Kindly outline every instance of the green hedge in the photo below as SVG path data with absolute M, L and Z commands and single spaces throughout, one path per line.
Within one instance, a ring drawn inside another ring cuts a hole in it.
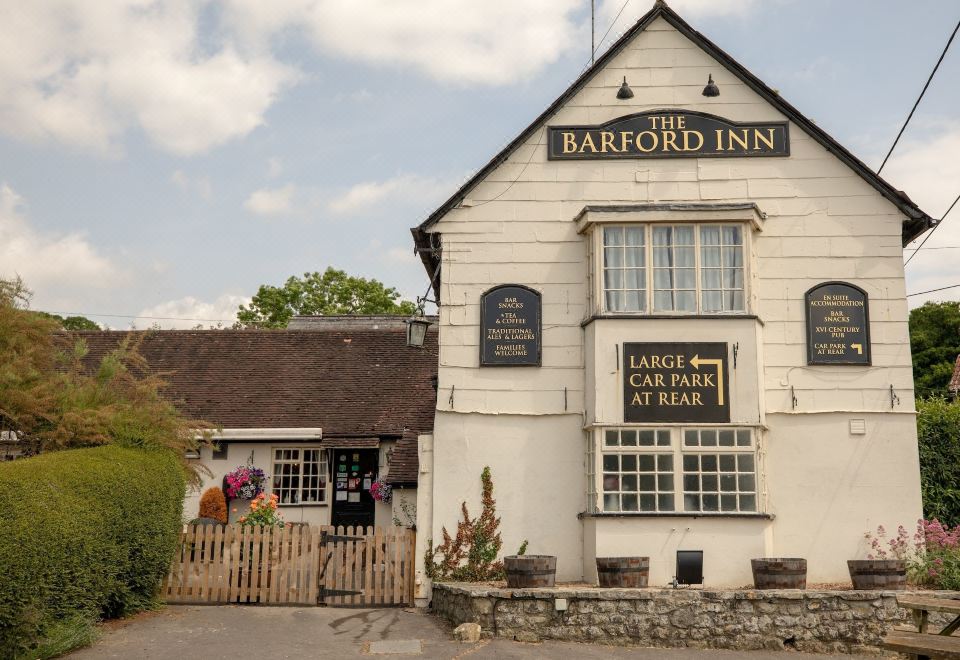
M 45 646 L 57 647 L 57 635 L 77 634 L 77 630 L 63 632 L 65 620 L 88 625 L 100 618 L 121 616 L 152 606 L 162 578 L 168 569 L 180 531 L 185 480 L 182 469 L 173 453 L 106 446 L 56 452 L 0 465 L 0 658 L 28 653 L 35 658 Z

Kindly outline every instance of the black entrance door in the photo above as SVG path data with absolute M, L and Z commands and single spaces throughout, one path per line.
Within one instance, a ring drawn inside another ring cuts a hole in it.
M 333 459 L 334 494 L 331 524 L 335 526 L 374 526 L 375 503 L 369 491 L 372 483 L 377 477 L 379 449 L 361 449 L 337 448 L 332 450 Z

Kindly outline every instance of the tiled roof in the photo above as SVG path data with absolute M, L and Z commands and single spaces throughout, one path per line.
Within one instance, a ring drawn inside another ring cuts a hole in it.
M 340 448 L 378 448 L 380 444 L 380 438 L 376 437 L 354 437 L 356 438 L 346 437 L 343 438 L 338 437 L 334 438 L 326 438 L 321 441 L 320 446 L 325 449 Z
M 392 485 L 417 485 L 419 468 L 417 434 L 408 431 L 395 445 L 390 459 L 389 468 L 385 481 Z
M 404 329 L 360 329 L 344 331 L 239 330 L 145 331 L 140 351 L 153 370 L 164 373 L 170 387 L 167 393 L 186 415 L 228 428 L 321 428 L 324 439 L 334 436 L 399 436 L 407 429 L 417 433 L 432 430 L 436 397 L 432 379 L 437 375 L 438 355 L 437 331 L 428 332 L 424 349 L 407 347 Z M 87 342 L 91 362 L 116 347 L 127 332 L 72 332 Z
M 948 386 L 949 391 L 956 393 L 960 392 L 960 355 L 958 355 L 955 365 L 954 371 L 952 377 Z

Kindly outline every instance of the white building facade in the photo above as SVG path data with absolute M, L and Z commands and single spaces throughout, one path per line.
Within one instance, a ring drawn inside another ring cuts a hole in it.
M 928 226 L 928 216 L 660 2 L 550 108 L 412 233 L 439 298 L 439 376 L 433 439 L 420 449 L 420 534 L 439 540 L 441 527 L 455 528 L 462 501 L 479 511 L 479 474 L 488 465 L 492 472 L 506 555 L 528 540 L 530 553 L 558 556 L 558 580 L 596 580 L 595 557 L 650 556 L 650 584 L 663 586 L 674 578 L 677 550 L 702 550 L 705 586 L 740 586 L 751 583 L 751 557 L 806 557 L 811 583 L 847 581 L 846 560 L 865 557 L 864 531 L 903 524 L 911 530 L 921 515 L 920 483 L 901 245 Z M 526 290 L 520 298 L 494 290 L 481 308 L 485 292 L 506 285 Z M 490 329 L 517 320 L 523 331 Z M 703 95 L 709 78 L 720 95 Z

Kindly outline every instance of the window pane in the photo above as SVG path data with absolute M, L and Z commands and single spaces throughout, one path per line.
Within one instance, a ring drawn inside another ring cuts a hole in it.
M 701 266 L 706 267 L 721 267 L 720 254 L 720 248 L 701 248 Z
M 742 244 L 741 226 L 734 225 L 732 226 L 723 226 L 723 243 L 727 245 L 738 245 Z
M 727 472 L 736 472 L 736 457 L 732 454 L 723 454 L 719 456 L 719 463 L 720 471 Z
M 676 294 L 677 308 L 678 311 L 683 311 L 696 312 L 696 302 L 695 291 L 680 291 Z
M 754 472 L 754 458 L 752 454 L 737 454 L 738 472 Z
M 638 511 L 638 496 L 635 494 L 624 494 L 622 497 L 622 511 Z
M 738 477 L 739 490 L 742 492 L 752 492 L 756 491 L 755 478 L 754 474 L 740 474 Z
M 607 454 L 603 456 L 603 466 L 604 470 L 615 471 L 619 469 L 618 455 L 614 454 Z
M 674 511 L 674 498 L 672 494 L 660 494 L 657 498 L 658 507 L 660 511 Z
M 623 271 L 625 276 L 624 279 L 625 288 L 630 289 L 641 289 L 645 287 L 644 271 L 640 269 L 628 269 Z
M 695 474 L 685 474 L 683 478 L 684 490 L 687 491 L 700 491 L 699 480 L 699 476 Z
M 655 432 L 652 430 L 646 430 L 639 430 L 639 444 L 642 446 L 653 446 L 655 443 Z
M 641 454 L 638 456 L 639 464 L 639 472 L 651 472 L 655 471 L 654 463 L 655 465 L 654 455 L 646 454 Z
M 622 292 L 608 291 L 606 294 L 606 306 L 608 311 L 623 311 L 623 296 Z
M 666 430 L 657 430 L 657 446 L 671 446 L 670 437 L 670 432 Z
M 748 512 L 756 511 L 756 496 L 751 494 L 749 495 L 740 495 L 739 501 L 740 503 L 740 511 L 750 511 Z
M 701 470 L 704 472 L 717 472 L 717 455 L 713 454 L 707 454 L 702 456 L 701 457 Z
M 673 287 L 673 271 L 666 269 L 656 268 L 658 269 L 654 269 L 654 289 L 669 289 Z
M 721 269 L 717 268 L 704 268 L 702 271 L 701 284 L 703 289 L 719 289 L 721 285 Z
M 616 269 L 608 269 L 604 271 L 604 284 L 606 289 L 622 289 L 624 281 L 623 276 L 625 271 Z
M 692 289 L 696 288 L 695 268 L 679 268 L 675 270 L 676 276 L 676 286 L 680 289 Z
M 674 308 L 673 303 L 673 294 L 668 291 L 656 291 L 654 295 L 654 311 L 673 311 Z
M 691 246 L 694 245 L 694 227 L 689 225 L 674 226 L 673 237 L 675 245 Z
M 737 511 L 737 496 L 734 494 L 722 494 L 720 497 L 720 511 Z
M 604 227 L 604 245 L 623 245 L 623 227 Z
M 625 266 L 645 266 L 645 248 L 627 248 L 625 251 Z
M 640 496 L 640 510 L 645 511 L 656 511 L 656 496 L 652 494 L 644 494 Z
M 605 446 L 617 446 L 618 442 L 618 432 L 615 430 L 609 429 L 605 431 Z
M 673 264 L 673 254 L 671 248 L 654 248 L 653 253 L 654 259 L 652 264 L 656 267 L 671 267 Z
M 619 477 L 617 474 L 613 474 L 605 473 L 603 480 L 603 490 L 608 492 L 613 491 L 619 491 Z
M 633 429 L 625 429 L 620 431 L 621 445 L 624 446 L 636 446 L 637 442 L 637 431 Z
M 732 311 L 743 311 L 744 307 L 744 299 L 742 291 L 734 291 L 732 292 L 725 292 L 725 299 L 724 301 L 726 309 Z
M 619 494 L 605 494 L 603 499 L 604 505 L 604 511 L 615 512 L 620 510 L 619 503 Z
M 626 239 L 626 245 L 631 246 L 643 246 L 645 243 L 645 232 L 644 227 L 636 226 L 626 227 L 625 233 Z
M 634 474 L 622 474 L 621 477 L 621 491 L 637 491 L 638 477 Z
M 635 312 L 640 311 L 645 311 L 645 295 L 638 291 L 626 291 L 624 294 L 624 306 L 623 311 Z
M 720 477 L 720 490 L 727 492 L 735 492 L 737 488 L 736 487 L 736 475 L 732 474 L 722 474 Z
M 634 472 L 637 468 L 637 456 L 634 454 L 623 454 L 620 458 L 622 472 Z
M 701 477 L 701 490 L 705 492 L 716 492 L 718 489 L 717 475 L 713 474 L 703 474 Z
M 697 471 L 699 468 L 699 456 L 695 455 L 683 455 L 683 467 L 684 471 Z
M 659 491 L 674 491 L 674 478 L 672 474 L 661 474 L 657 476 L 658 488 Z
M 736 268 L 727 268 L 723 270 L 723 287 L 727 289 L 743 289 L 743 273 L 742 269 Z
M 723 247 L 723 265 L 727 267 L 734 266 L 739 267 L 743 265 L 742 251 L 742 247 Z
M 672 244 L 672 227 L 666 226 L 655 226 L 653 229 L 653 244 L 656 246 L 668 246 Z
M 700 496 L 695 494 L 684 494 L 684 511 L 700 511 Z
M 729 429 L 719 430 L 719 446 L 728 447 L 734 446 L 735 431 Z
M 751 442 L 751 435 L 749 430 L 742 429 L 737 431 L 737 446 L 750 446 Z
M 691 430 L 689 429 L 684 431 L 684 446 L 697 446 L 699 442 L 698 441 L 698 432 L 695 430 Z
M 709 446 L 712 447 L 717 445 L 717 441 L 716 437 L 717 431 L 713 429 L 705 429 L 700 431 L 701 445 L 705 447 Z
M 656 491 L 656 482 L 655 475 L 651 474 L 641 474 L 639 477 L 639 491 L 650 492 Z
M 704 245 L 719 245 L 720 241 L 720 227 L 716 226 L 702 226 L 700 234 L 701 236 L 701 243 Z
M 693 247 L 687 248 L 675 248 L 675 256 L 676 266 L 681 267 L 695 267 L 695 256 Z
M 657 467 L 659 471 L 664 472 L 673 472 L 673 456 L 669 454 L 657 454 Z
M 704 494 L 702 497 L 702 510 L 707 511 L 714 512 L 719 510 L 719 499 L 717 494 Z
M 714 312 L 723 311 L 722 298 L 720 291 L 703 290 L 701 298 L 702 302 L 702 312 Z

